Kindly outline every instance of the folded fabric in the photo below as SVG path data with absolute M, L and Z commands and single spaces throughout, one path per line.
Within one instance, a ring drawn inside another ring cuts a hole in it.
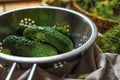
M 67 63 L 62 67 L 58 68 L 49 68 L 45 69 L 38 66 L 37 67 L 33 76 L 33 80 L 120 80 L 120 56 L 119 54 L 109 53 L 102 53 L 102 52 L 98 45 L 94 44 L 88 49 L 87 49 L 81 57 L 80 59 Z M 15 70 L 11 79 L 12 80 L 26 80 L 29 74 L 30 70 L 31 69 L 19 69 L 19 68 Z M 0 70 L 0 80 L 5 80 L 5 78 L 7 74 L 9 71 L 7 68 L 5 71 L 4 67 L 1 67 Z

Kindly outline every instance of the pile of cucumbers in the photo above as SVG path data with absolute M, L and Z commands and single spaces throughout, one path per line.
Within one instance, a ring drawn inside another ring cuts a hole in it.
M 3 49 L 4 50 L 0 51 L 4 53 L 9 52 L 9 54 L 14 55 L 26 57 L 41 57 L 57 55 L 58 54 L 67 52 L 73 50 L 74 46 L 73 48 L 73 43 L 71 39 L 70 38 L 70 32 L 63 27 L 59 26 L 61 27 L 55 27 L 39 26 L 18 26 L 16 30 L 16 34 L 14 35 L 10 35 L 4 38 L 3 42 L 2 43 Z

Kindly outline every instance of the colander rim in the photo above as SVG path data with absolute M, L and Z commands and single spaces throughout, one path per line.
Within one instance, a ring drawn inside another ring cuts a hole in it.
M 65 60 L 65 59 L 74 57 L 74 56 L 78 55 L 78 51 L 80 55 L 82 52 L 83 52 L 92 45 L 95 41 L 97 37 L 97 33 L 98 34 L 96 26 L 92 20 L 86 16 L 82 14 L 72 10 L 64 8 L 59 7 L 47 6 L 30 6 L 32 7 L 27 7 L 15 9 L 4 12 L 0 14 L 0 16 L 2 16 L 6 14 L 8 14 L 15 11 L 30 9 L 35 9 L 39 8 L 40 10 L 40 8 L 55 9 L 69 12 L 73 14 L 75 14 L 83 18 L 88 22 L 91 27 L 92 32 L 90 37 L 89 40 L 80 47 L 78 47 L 78 48 L 68 52 L 61 54 L 53 56 L 45 57 L 24 57 L 9 55 L 1 53 L 0 54 L 0 58 L 7 60 L 13 61 L 16 62 L 32 63 L 49 63 L 59 61 Z

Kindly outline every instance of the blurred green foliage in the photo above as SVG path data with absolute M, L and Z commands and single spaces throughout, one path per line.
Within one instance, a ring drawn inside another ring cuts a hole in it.
M 90 11 L 88 12 L 95 14 L 93 15 L 100 16 L 106 18 L 112 19 L 117 20 L 115 19 L 120 20 L 120 18 L 116 18 L 119 16 L 120 16 L 120 0 L 77 0 L 77 4 L 82 8 L 85 10 Z
M 102 42 L 100 43 L 102 43 L 101 48 L 103 51 L 103 52 L 107 52 L 116 53 L 120 54 L 120 25 L 115 25 L 115 26 L 107 31 L 103 34 Z

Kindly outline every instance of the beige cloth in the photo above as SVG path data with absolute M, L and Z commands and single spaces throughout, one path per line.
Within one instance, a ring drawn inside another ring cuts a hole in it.
M 120 80 L 120 55 L 111 53 L 102 53 L 102 52 L 99 47 L 95 44 L 92 46 L 88 49 L 87 49 L 80 59 L 76 60 L 77 61 L 70 62 L 66 64 L 61 68 L 54 69 L 56 68 L 42 69 L 41 67 L 37 67 L 35 71 L 35 73 L 33 77 L 33 80 Z M 13 75 L 14 75 L 11 80 L 15 80 L 18 79 L 22 80 L 26 80 L 27 76 L 25 76 L 29 73 L 30 69 L 26 70 L 24 70 L 16 69 Z M 0 70 L 0 80 L 5 80 L 5 75 L 7 74 L 7 70 L 6 70 L 2 68 Z M 23 74 L 22 76 L 21 75 L 22 74 L 24 73 L 24 77 Z M 22 77 L 20 78 L 20 76 Z

